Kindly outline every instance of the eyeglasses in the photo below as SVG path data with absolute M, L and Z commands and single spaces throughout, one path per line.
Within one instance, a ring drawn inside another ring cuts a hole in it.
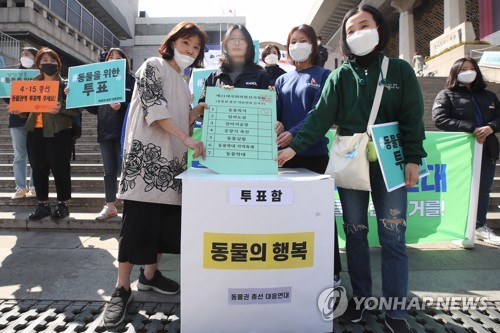
M 228 43 L 237 44 L 244 42 L 246 43 L 246 39 L 243 37 L 232 37 L 228 39 Z

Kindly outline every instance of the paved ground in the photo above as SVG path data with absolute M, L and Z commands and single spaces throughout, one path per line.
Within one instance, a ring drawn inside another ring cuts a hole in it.
M 116 276 L 117 232 L 62 232 L 46 231 L 0 231 L 0 332 L 104 332 L 100 314 L 113 289 Z M 461 249 L 448 242 L 409 246 L 410 266 L 410 296 L 433 299 L 434 303 L 424 309 L 409 311 L 409 321 L 416 332 L 472 332 L 481 333 L 500 332 L 500 248 L 480 243 L 472 250 Z M 150 292 L 138 292 L 134 283 L 134 300 L 124 323 L 114 332 L 179 332 L 179 296 L 165 296 Z M 384 332 L 382 313 L 376 310 L 367 315 L 360 324 L 349 324 L 341 320 L 334 320 L 334 332 Z M 483 309 L 444 309 L 435 302 L 448 297 L 483 297 Z M 163 273 L 179 282 L 179 256 L 167 255 L 162 258 L 161 268 Z M 380 296 L 380 250 L 372 249 L 375 294 Z M 342 273 L 344 285 L 349 286 L 347 274 Z M 232 320 L 222 316 L 215 320 Z M 132 276 L 138 277 L 137 267 Z

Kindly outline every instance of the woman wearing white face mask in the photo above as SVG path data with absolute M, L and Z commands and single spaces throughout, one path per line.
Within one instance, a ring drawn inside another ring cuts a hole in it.
M 320 98 L 322 89 L 331 71 L 322 67 L 317 40 L 317 35 L 311 26 L 304 24 L 291 29 L 287 38 L 288 61 L 297 68 L 281 76 L 276 81 L 275 87 L 277 95 L 277 120 L 283 124 L 284 131 L 278 135 L 277 143 L 280 148 L 286 148 L 290 143 L 300 128 L 301 123 L 308 113 L 316 104 Z M 304 168 L 317 173 L 324 174 L 328 163 L 328 140 L 324 137 L 281 166 L 287 168 Z M 338 242 L 335 242 L 334 257 L 334 278 L 335 288 L 341 284 L 340 274 L 341 270 L 341 264 L 338 246 Z M 335 226 L 335 239 L 337 230 Z
M 447 131 L 460 131 L 472 133 L 478 142 L 483 144 L 479 193 L 476 222 L 476 238 L 492 244 L 500 245 L 500 237 L 496 236 L 491 228 L 487 226 L 486 219 L 489 203 L 489 197 L 494 178 L 496 165 L 499 155 L 499 142 L 495 134 L 500 130 L 500 103 L 498 97 L 492 92 L 485 89 L 486 85 L 479 67 L 474 59 L 467 57 L 456 61 L 451 68 L 445 89 L 438 93 L 433 106 L 432 115 L 437 128 Z
M 279 59 L 280 60 L 281 56 L 279 48 L 274 44 L 268 44 L 263 50 L 261 55 L 262 59 L 265 64 L 265 68 L 264 69 L 270 78 L 270 85 L 273 86 L 275 85 L 275 82 L 278 77 L 286 73 L 286 71 L 281 68 L 278 64 Z
M 194 157 L 205 157 L 205 149 L 202 142 L 190 138 L 190 127 L 198 116 L 202 114 L 207 104 L 199 105 L 191 110 L 190 103 L 191 95 L 186 82 L 181 74 L 186 67 L 202 67 L 206 40 L 206 35 L 195 23 L 181 22 L 172 29 L 159 49 L 160 56 L 147 59 L 136 72 L 136 85 L 133 93 L 126 124 L 123 158 L 123 165 L 118 197 L 124 200 L 124 207 L 118 257 L 118 276 L 115 290 L 104 312 L 103 319 L 105 327 L 115 327 L 124 320 L 127 307 L 132 298 L 130 277 L 134 265 L 144 265 L 140 272 L 137 286 L 139 290 L 151 290 L 164 294 L 177 294 L 181 288 L 178 283 L 162 275 L 158 268 L 158 263 L 162 253 L 180 253 L 181 197 L 181 180 L 174 178 L 187 169 L 187 147 L 194 150 Z
M 27 132 L 25 128 L 26 118 L 11 113 L 9 116 L 9 122 L 8 126 L 10 131 L 14 153 L 13 170 L 15 179 L 16 191 L 11 198 L 14 199 L 20 199 L 26 197 L 36 197 L 36 192 L 34 186 L 33 178 L 31 173 L 29 188 L 26 183 L 27 175 L 27 168 L 28 156 L 26 142 Z M 36 48 L 30 47 L 25 47 L 21 50 L 20 57 L 20 64 L 19 69 L 37 69 L 34 60 L 38 51 Z M 10 100 L 8 98 L 3 100 L 8 104 Z
M 412 67 L 404 59 L 390 58 L 386 75 L 380 80 L 381 64 L 384 57 L 383 50 L 389 39 L 389 30 L 384 17 L 375 7 L 363 5 L 350 10 L 345 16 L 342 25 L 341 47 L 345 62 L 328 76 L 318 103 L 308 115 L 288 147 L 278 152 L 278 165 L 282 165 L 297 154 L 321 139 L 333 125 L 337 125 L 337 134 L 347 136 L 365 132 L 378 83 L 391 89 L 384 88 L 375 124 L 398 121 L 403 144 L 403 152 L 406 166 L 404 170 L 406 186 L 391 192 L 387 191 L 378 161 L 370 163 L 371 194 L 377 218 L 378 237 L 381 245 L 382 271 L 382 291 L 385 298 L 392 301 L 393 307 L 385 310 L 385 323 L 390 332 L 411 332 L 406 316 L 405 301 L 408 291 L 408 258 L 406 252 L 405 236 L 407 217 L 407 187 L 413 187 L 418 179 L 418 166 L 426 155 L 423 145 L 425 137 L 423 118 L 423 101 L 419 85 Z M 371 306 L 368 300 L 373 295 L 368 240 L 368 208 L 370 192 L 338 187 L 343 214 L 348 269 L 353 292 L 353 296 L 344 315 L 351 322 L 361 322 L 364 311 Z

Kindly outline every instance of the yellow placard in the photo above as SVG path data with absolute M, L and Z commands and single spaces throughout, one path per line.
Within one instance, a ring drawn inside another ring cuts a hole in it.
M 243 270 L 256 269 L 292 269 L 297 268 L 312 267 L 314 263 L 314 232 L 275 234 L 244 234 L 210 233 L 206 232 L 204 235 L 204 245 L 203 249 L 204 253 L 203 267 L 209 269 Z
M 12 81 L 12 85 L 9 105 L 9 109 L 21 112 L 50 112 L 57 106 L 58 98 L 59 81 Z

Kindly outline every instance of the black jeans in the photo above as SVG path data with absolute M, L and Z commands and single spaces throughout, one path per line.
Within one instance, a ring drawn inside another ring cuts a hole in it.
M 56 188 L 58 201 L 65 201 L 71 199 L 71 170 L 70 163 L 72 148 L 72 141 L 70 133 L 70 129 L 63 130 L 55 134 L 54 138 L 47 138 L 43 136 L 43 129 L 37 128 L 32 132 L 28 132 L 27 137 L 27 147 L 29 160 L 33 173 L 33 177 L 38 201 L 47 201 L 49 194 L 49 175 L 52 171 Z

